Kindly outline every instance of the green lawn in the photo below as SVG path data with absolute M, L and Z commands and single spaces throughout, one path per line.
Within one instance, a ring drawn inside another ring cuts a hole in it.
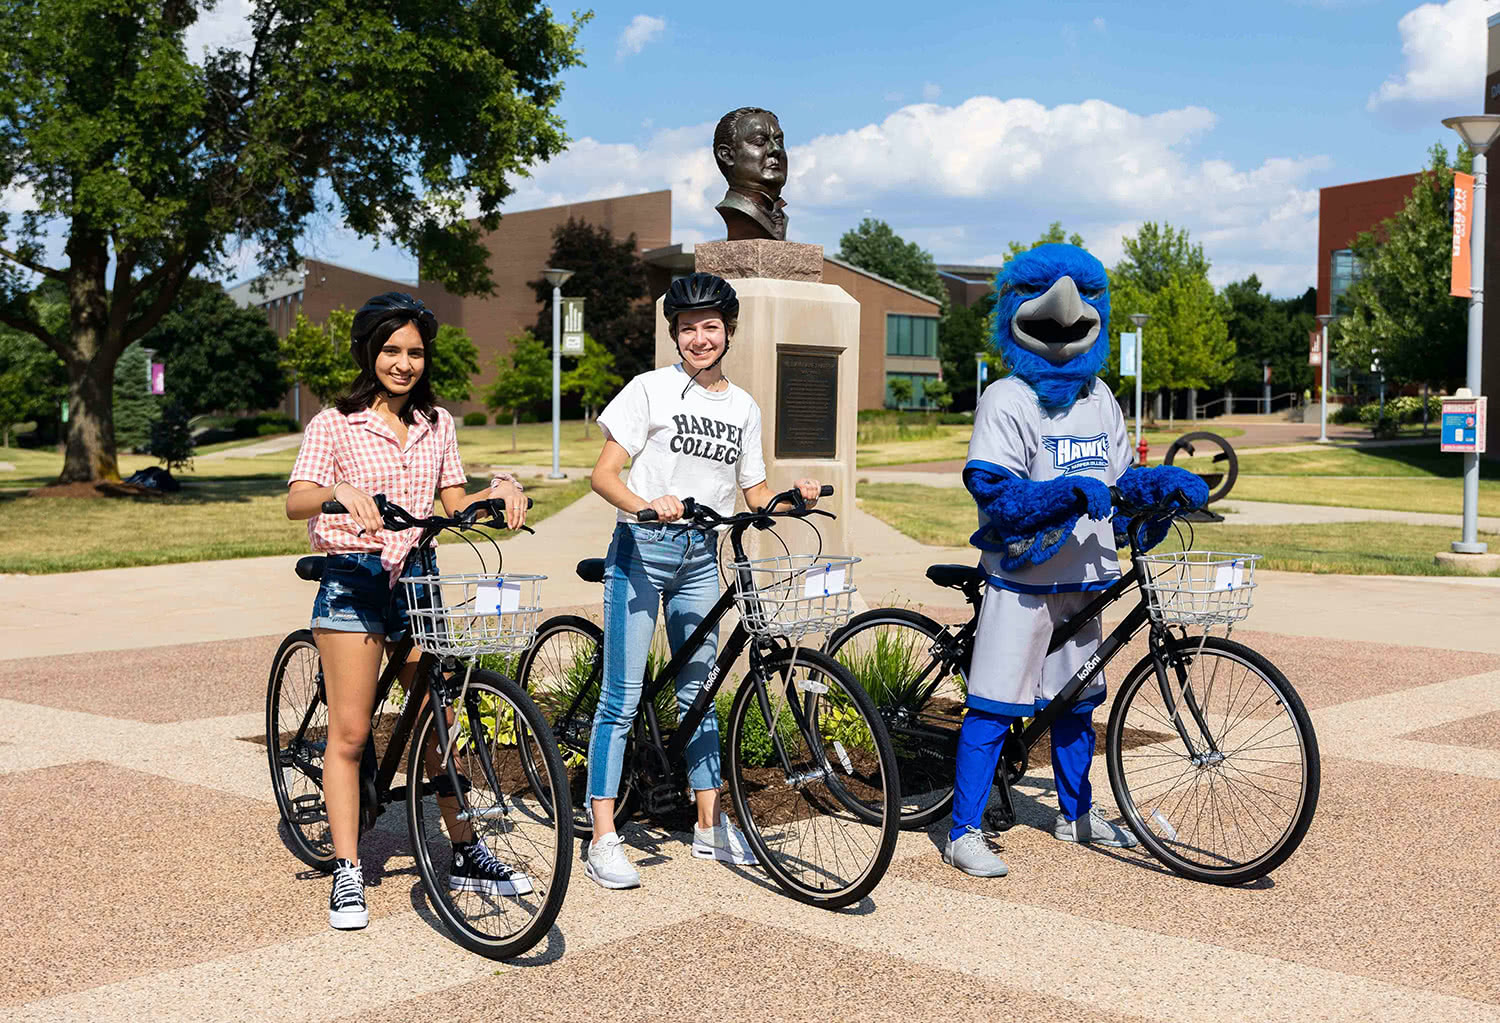
M 0 492 L 0 513 L 7 527 L 0 539 L 0 563 L 6 571 L 34 574 L 307 552 L 306 524 L 285 518 L 285 473 L 291 462 L 291 453 L 269 457 L 286 463 L 277 472 L 222 473 L 214 462 L 214 475 L 185 474 L 183 492 L 158 498 L 42 498 Z M 527 520 L 536 523 L 581 497 L 589 489 L 586 479 L 557 484 L 528 481 L 527 494 L 536 502 Z M 474 477 L 468 488 L 475 491 L 486 481 Z
M 1282 526 L 1238 526 L 1226 524 L 1200 524 L 1193 527 L 1192 547 L 1263 554 L 1262 568 L 1319 573 L 1429 575 L 1458 574 L 1434 565 L 1433 554 L 1448 549 L 1456 531 L 1446 527 L 1371 522 Z M 958 490 L 914 485 L 862 485 L 857 489 L 862 508 L 921 543 L 942 546 L 965 546 L 977 523 L 975 509 L 969 500 L 955 500 Z M 1480 539 L 1500 547 L 1500 536 L 1481 534 Z M 1180 548 L 1180 542 L 1173 537 L 1164 549 Z

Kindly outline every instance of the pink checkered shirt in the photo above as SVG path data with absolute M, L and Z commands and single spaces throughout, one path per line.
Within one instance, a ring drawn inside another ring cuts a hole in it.
M 379 493 L 416 516 L 430 515 L 437 490 L 466 484 L 451 414 L 439 407 L 436 422 L 430 424 L 420 415 L 409 428 L 405 449 L 379 415 L 369 409 L 345 416 L 334 409 L 325 409 L 309 422 L 288 481 L 307 480 L 324 487 L 345 482 L 372 496 Z M 329 553 L 379 552 L 385 569 L 394 574 L 420 537 L 420 530 L 386 531 L 361 536 L 351 515 L 317 514 L 307 521 L 312 549 Z

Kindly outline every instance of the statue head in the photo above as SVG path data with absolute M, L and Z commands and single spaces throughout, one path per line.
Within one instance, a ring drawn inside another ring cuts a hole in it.
M 762 108 L 744 107 L 725 114 L 716 125 L 713 141 L 713 153 L 719 168 L 731 188 L 738 188 L 767 193 L 774 197 L 778 196 L 787 178 L 787 158 L 782 130 L 775 114 Z

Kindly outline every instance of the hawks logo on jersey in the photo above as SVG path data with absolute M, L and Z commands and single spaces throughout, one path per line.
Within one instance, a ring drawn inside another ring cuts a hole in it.
M 1102 433 L 1092 437 L 1084 438 L 1065 436 L 1050 436 L 1042 438 L 1045 446 L 1052 453 L 1054 466 L 1062 475 L 1109 469 L 1109 442 L 1106 434 Z

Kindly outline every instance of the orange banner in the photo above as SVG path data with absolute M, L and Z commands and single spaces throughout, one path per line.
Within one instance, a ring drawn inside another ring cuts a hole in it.
M 1474 180 L 1472 175 L 1454 172 L 1453 205 L 1452 265 L 1450 295 L 1458 297 L 1471 297 L 1471 255 L 1472 215 Z

